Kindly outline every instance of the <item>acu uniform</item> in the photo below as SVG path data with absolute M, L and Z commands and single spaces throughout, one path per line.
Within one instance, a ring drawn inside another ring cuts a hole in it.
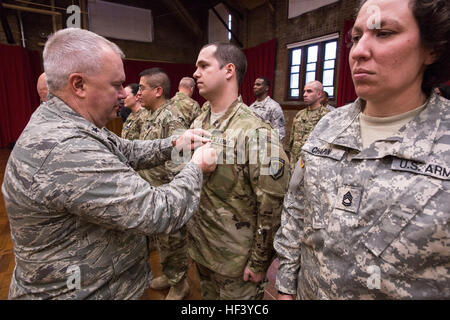
M 189 128 L 194 119 L 200 115 L 202 111 L 197 101 L 191 98 L 183 92 L 177 92 L 175 96 L 171 99 L 172 105 L 176 106 L 181 113 L 186 124 L 186 128 Z
M 273 128 L 278 130 L 280 136 L 280 140 L 283 141 L 285 134 L 285 120 L 283 112 L 279 104 L 268 96 L 262 101 L 256 100 L 251 106 L 250 104 L 250 109 L 265 122 L 270 124 Z
M 190 221 L 188 225 L 190 255 L 197 264 L 200 276 L 203 299 L 261 299 L 263 295 L 263 285 L 242 281 L 244 269 L 247 265 L 253 272 L 265 272 L 272 261 L 273 253 L 273 237 L 279 225 L 282 201 L 289 181 L 288 159 L 279 143 L 279 136 L 269 125 L 264 123 L 243 103 L 238 99 L 230 106 L 223 116 L 210 125 L 211 111 L 204 112 L 193 123 L 192 128 L 202 128 L 212 132 L 212 146 L 216 148 L 219 160 L 223 157 L 223 164 L 219 164 L 214 172 L 204 176 L 206 182 L 202 190 L 201 201 L 198 212 Z M 264 163 L 258 158 L 256 162 L 249 159 L 259 151 L 257 141 L 260 135 L 262 142 L 259 146 L 261 150 L 273 150 Z M 235 158 L 227 162 L 227 154 Z M 246 136 L 247 129 L 250 134 Z
M 299 159 L 301 150 L 303 146 L 306 142 L 310 134 L 319 121 L 323 116 L 329 112 L 326 106 L 321 105 L 320 107 L 312 111 L 309 111 L 308 108 L 304 108 L 297 113 L 294 119 L 290 135 L 290 140 L 289 144 L 290 156 L 291 171 L 292 173 Z
M 158 235 L 156 238 L 159 246 L 159 254 L 163 272 L 169 280 L 169 284 L 173 286 L 180 282 L 186 275 L 188 266 L 187 255 L 186 232 L 186 226 L 174 233 Z M 188 129 L 182 114 L 173 104 L 171 99 L 154 111 L 147 119 L 140 137 L 141 140 L 147 140 L 162 139 L 174 135 L 176 131 Z M 166 161 L 164 164 L 147 170 L 139 171 L 139 174 L 154 187 L 169 183 L 178 173 L 183 167 L 183 165 L 173 163 L 172 161 Z
M 302 150 L 302 161 L 296 166 L 284 204 L 281 226 L 275 238 L 274 245 L 280 259 L 276 283 L 277 289 L 287 294 L 297 294 L 298 299 L 450 299 L 450 231 L 449 227 L 450 209 L 450 130 L 449 101 L 432 94 L 424 110 L 390 137 L 376 141 L 366 148 L 362 148 L 359 119 L 363 104 L 361 98 L 352 104 L 332 112 L 321 120 Z
M 130 113 L 123 125 L 123 128 L 120 136 L 124 139 L 132 140 L 139 139 L 140 133 L 146 118 L 149 116 L 149 111 L 142 106 L 136 113 Z
M 138 299 L 149 284 L 151 277 L 146 240 L 147 235 L 177 230 L 190 218 L 197 208 L 202 182 L 202 173 L 196 164 L 188 164 L 170 184 L 157 189 L 153 188 L 134 171 L 160 164 L 170 158 L 172 147 L 171 139 L 148 141 L 132 141 L 121 139 L 106 129 L 98 129 L 58 98 L 50 95 L 47 104 L 43 104 L 35 111 L 12 151 L 6 168 L 2 190 L 10 223 L 16 264 L 11 281 L 9 299 Z

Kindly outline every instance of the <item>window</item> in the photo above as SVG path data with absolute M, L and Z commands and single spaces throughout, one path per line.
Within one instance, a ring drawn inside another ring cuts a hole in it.
M 232 30 L 232 15 L 230 14 L 228 14 L 228 26 L 229 30 Z M 231 32 L 228 32 L 228 40 L 231 40 L 232 34 L 231 36 Z
M 306 83 L 316 80 L 322 82 L 324 89 L 329 95 L 330 99 L 335 99 L 337 43 L 338 34 L 334 34 L 328 36 L 289 45 L 288 44 L 289 56 L 289 70 L 287 98 L 298 100 L 302 98 L 303 94 L 303 88 Z

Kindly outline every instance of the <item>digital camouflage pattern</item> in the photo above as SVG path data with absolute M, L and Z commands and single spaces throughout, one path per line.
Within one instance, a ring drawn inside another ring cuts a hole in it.
M 139 139 L 140 133 L 146 118 L 149 116 L 150 112 L 142 106 L 136 113 L 130 113 L 123 125 L 121 136 L 123 139 L 134 140 Z
M 186 236 L 186 228 L 185 226 L 175 233 L 158 235 L 156 239 L 162 270 L 168 279 L 170 285 L 174 285 L 181 281 L 186 275 L 188 263 Z M 177 107 L 173 104 L 174 100 L 168 100 L 148 117 L 144 125 L 143 131 L 140 137 L 141 140 L 146 140 L 163 139 L 171 136 L 179 130 L 186 130 L 190 127 L 186 125 L 185 119 Z M 183 168 L 183 164 L 176 164 L 171 161 L 166 161 L 164 164 L 147 170 L 139 171 L 140 175 L 153 186 L 160 186 L 170 182 L 178 173 Z
M 106 129 L 99 129 L 78 114 L 57 97 L 50 96 L 49 101 L 36 110 L 17 142 L 9 158 L 5 173 L 2 189 L 11 229 L 16 265 L 11 282 L 9 299 L 138 299 L 151 280 L 146 241 L 146 235 L 172 232 L 182 227 L 197 209 L 202 181 L 202 173 L 198 166 L 192 163 L 188 164 L 170 184 L 154 189 L 134 171 L 160 164 L 170 158 L 172 148 L 171 139 L 145 141 L 121 139 Z
M 428 100 L 426 109 L 389 138 L 377 141 L 362 151 L 359 120 L 363 100 L 358 99 L 355 103 L 338 109 L 327 115 L 319 122 L 302 151 L 302 161 L 296 166 L 283 207 L 282 222 L 274 243 L 280 262 L 276 283 L 277 289 L 285 293 L 296 294 L 299 299 L 450 299 L 450 232 L 449 228 L 450 206 L 450 168 L 448 162 L 450 158 L 450 102 L 434 94 Z
M 185 122 L 186 128 L 189 128 L 194 119 L 198 117 L 202 111 L 198 102 L 191 98 L 183 92 L 177 92 L 175 96 L 171 100 L 171 104 L 178 108 L 182 115 Z
M 178 109 L 171 104 L 171 100 L 168 100 L 156 110 L 151 113 L 146 119 L 139 139 L 142 140 L 146 140 L 163 139 L 171 136 L 180 130 L 186 130 L 186 126 L 182 115 Z M 170 161 L 166 161 L 164 164 L 150 169 L 138 171 L 140 175 L 153 186 L 159 186 L 164 184 L 170 182 L 173 178 L 183 167 Z
M 268 96 L 262 101 L 256 100 L 250 107 L 255 113 L 258 116 L 265 122 L 270 124 L 273 128 L 278 130 L 281 141 L 283 141 L 285 134 L 285 120 L 283 112 L 280 105 L 275 101 Z
M 290 156 L 291 171 L 292 173 L 299 159 L 300 153 L 303 146 L 306 142 L 310 134 L 313 130 L 316 125 L 323 116 L 329 112 L 329 111 L 326 107 L 321 105 L 319 108 L 309 112 L 308 108 L 304 108 L 297 113 L 294 119 L 290 135 L 290 140 L 289 144 Z
M 217 273 L 229 277 L 242 277 L 246 266 L 254 272 L 265 272 L 270 265 L 273 254 L 273 237 L 279 225 L 282 201 L 289 181 L 288 159 L 279 143 L 279 137 L 269 125 L 264 123 L 240 100 L 236 100 L 227 110 L 223 116 L 210 125 L 210 110 L 201 114 L 192 124 L 191 128 L 202 128 L 212 132 L 212 146 L 216 148 L 219 158 L 216 170 L 211 174 L 205 174 L 199 210 L 188 224 L 189 242 L 189 253 L 196 262 Z M 271 163 L 263 162 L 259 158 L 252 164 L 249 158 L 252 153 L 272 148 L 275 150 L 269 155 Z M 220 165 L 220 160 L 223 155 L 230 155 L 235 158 L 228 162 L 226 157 Z M 244 159 L 239 159 L 238 146 L 244 146 L 242 154 Z M 263 143 L 258 146 L 257 140 L 260 135 Z M 245 132 L 252 132 L 247 137 Z M 263 174 L 266 170 L 271 174 Z

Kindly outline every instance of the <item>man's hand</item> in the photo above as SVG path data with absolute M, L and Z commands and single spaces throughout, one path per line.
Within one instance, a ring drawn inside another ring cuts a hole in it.
M 213 172 L 215 169 L 217 165 L 217 158 L 216 154 L 215 149 L 211 147 L 209 143 L 197 149 L 194 153 L 192 157 L 191 161 L 197 164 L 203 172 Z
M 250 270 L 250 268 L 246 266 L 244 271 L 243 280 L 247 282 L 247 281 L 251 281 L 255 283 L 257 283 L 261 282 L 264 278 L 265 274 L 264 272 L 260 273 L 254 273 L 254 272 Z
M 210 137 L 211 135 L 209 132 L 200 128 L 190 129 L 186 131 L 179 137 L 175 140 L 175 144 L 174 146 L 179 152 L 185 150 L 192 150 L 197 148 L 211 141 Z

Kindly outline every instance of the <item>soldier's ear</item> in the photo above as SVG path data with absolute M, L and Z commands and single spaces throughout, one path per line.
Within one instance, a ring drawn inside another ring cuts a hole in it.
M 163 95 L 163 88 L 159 86 L 155 88 L 156 90 L 156 94 L 154 94 L 158 97 L 159 97 Z
M 86 86 L 85 79 L 81 73 L 74 73 L 69 76 L 69 87 L 72 92 L 77 96 L 83 98 L 86 96 Z
M 236 73 L 235 66 L 234 64 L 230 63 L 229 63 L 224 66 L 225 72 L 225 76 L 227 80 L 231 79 L 233 75 L 234 74 Z

